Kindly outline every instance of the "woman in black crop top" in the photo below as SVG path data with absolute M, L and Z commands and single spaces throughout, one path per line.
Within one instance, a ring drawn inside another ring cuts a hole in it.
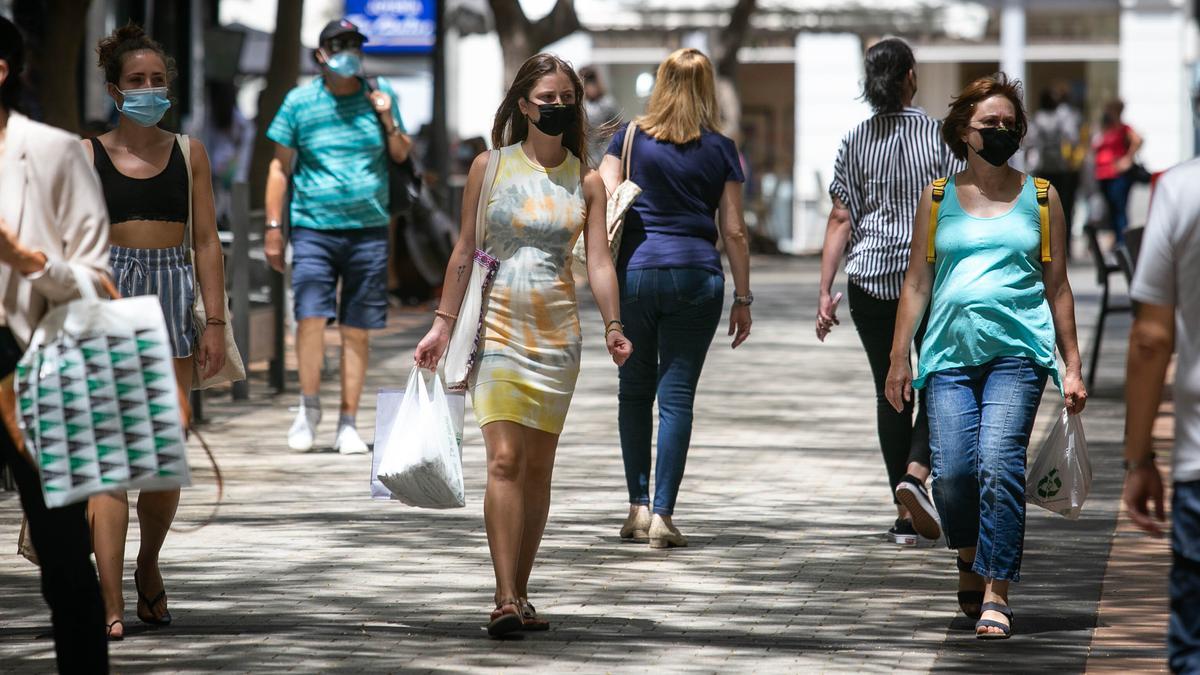
M 109 92 L 122 114 L 117 128 L 85 144 L 100 177 L 111 222 L 110 267 L 122 295 L 158 295 L 171 340 L 178 384 L 185 392 L 192 389 L 193 359 L 207 378 L 221 371 L 225 361 L 224 325 L 225 320 L 223 256 L 216 230 L 209 160 L 202 143 L 161 130 L 156 125 L 170 105 L 166 90 L 174 73 L 173 60 L 136 25 L 130 24 L 101 41 L 97 50 Z M 158 555 L 178 507 L 180 490 L 140 492 L 137 507 L 141 536 L 135 579 L 138 618 L 150 625 L 164 625 L 171 622 Z M 89 502 L 98 572 L 105 605 L 109 639 L 121 639 L 124 634 L 123 563 L 128 524 L 128 497 L 124 491 L 95 496 Z M 193 310 L 198 290 L 208 311 L 207 326 L 193 326 Z M 189 241 L 186 228 L 190 220 L 195 231 Z

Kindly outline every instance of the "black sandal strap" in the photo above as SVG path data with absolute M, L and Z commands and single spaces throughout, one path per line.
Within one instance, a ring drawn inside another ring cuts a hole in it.
M 994 611 L 1003 615 L 1011 622 L 1013 618 L 1013 613 L 1010 608 L 1006 605 L 994 602 L 986 602 L 981 607 L 981 612 Z
M 986 627 L 990 627 L 999 629 L 1006 635 L 1011 633 L 1011 625 L 988 619 L 981 619 L 976 622 L 976 629 Z

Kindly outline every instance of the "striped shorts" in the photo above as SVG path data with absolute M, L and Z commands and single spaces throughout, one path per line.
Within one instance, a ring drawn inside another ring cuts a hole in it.
M 156 295 L 161 303 L 174 358 L 182 358 L 192 356 L 195 339 L 195 329 L 193 315 L 195 296 L 193 272 L 186 247 L 182 245 L 176 247 L 157 249 L 145 249 L 110 246 L 110 264 L 118 290 L 123 297 L 146 295 Z

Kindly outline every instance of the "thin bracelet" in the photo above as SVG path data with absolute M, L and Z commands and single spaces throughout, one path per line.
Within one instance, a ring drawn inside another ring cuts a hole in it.
M 457 321 L 457 316 L 449 313 L 439 309 L 435 311 L 435 315 L 439 317 L 443 318 L 449 321 L 453 322 Z
M 215 317 L 208 317 L 206 320 L 206 325 L 219 325 L 223 326 L 227 323 L 224 319 Z
M 606 327 L 605 335 L 606 339 L 608 335 L 613 332 L 623 332 L 623 324 L 620 324 L 620 322 L 610 322 L 610 326 Z M 611 324 L 616 323 L 619 325 L 616 327 L 612 327 Z
M 613 324 L 617 324 L 621 326 L 623 329 L 623 323 L 618 319 L 608 321 L 605 325 L 605 327 L 611 326 Z

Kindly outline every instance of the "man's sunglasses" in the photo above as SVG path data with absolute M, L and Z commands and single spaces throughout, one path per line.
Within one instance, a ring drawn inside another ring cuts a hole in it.
M 348 36 L 344 37 L 336 37 L 329 40 L 324 44 L 329 53 L 335 53 L 348 50 L 361 50 L 363 43 L 362 39 L 354 36 Z

